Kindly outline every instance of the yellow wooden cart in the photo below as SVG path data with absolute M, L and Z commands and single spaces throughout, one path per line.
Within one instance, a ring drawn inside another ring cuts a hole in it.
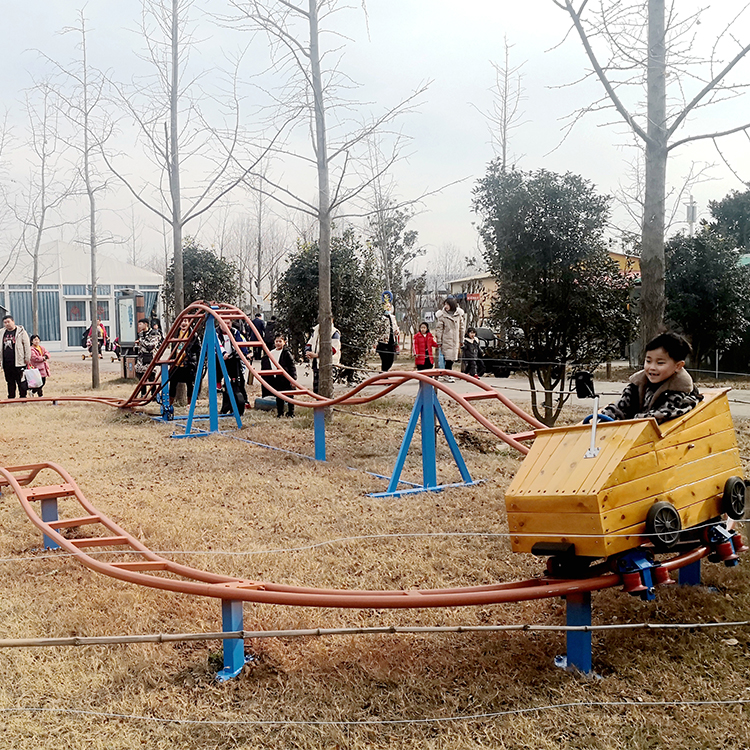
M 703 391 L 704 399 L 688 414 L 660 425 L 653 419 L 637 419 L 597 424 L 595 438 L 597 452 L 590 449 L 592 426 L 582 424 L 539 430 L 532 447 L 506 493 L 506 504 L 513 551 L 546 555 L 559 554 L 584 558 L 604 558 L 651 542 L 657 551 L 669 549 L 679 541 L 682 529 L 698 526 L 727 513 L 732 518 L 743 518 L 745 505 L 745 487 L 737 442 L 727 396 L 728 389 Z

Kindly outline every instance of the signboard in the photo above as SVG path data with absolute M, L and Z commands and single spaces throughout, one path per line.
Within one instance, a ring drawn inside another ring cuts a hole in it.
M 134 347 L 137 340 L 137 322 L 139 317 L 143 317 L 144 298 L 143 295 L 137 292 L 131 293 L 126 292 L 116 297 L 117 318 L 116 319 L 120 346 L 125 348 Z
M 467 293 L 466 296 L 467 301 L 480 301 L 482 296 L 481 293 Z

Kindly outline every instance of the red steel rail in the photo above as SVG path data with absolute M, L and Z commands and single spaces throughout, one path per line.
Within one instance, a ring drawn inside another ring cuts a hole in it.
M 544 424 L 526 412 L 501 393 L 477 378 L 461 373 L 436 369 L 427 371 L 400 371 L 380 373 L 368 378 L 349 391 L 331 399 L 324 398 L 290 377 L 283 369 L 263 370 L 256 369 L 253 358 L 246 355 L 248 351 L 259 346 L 266 355 L 271 353 L 250 318 L 240 309 L 230 305 L 201 302 L 190 304 L 175 320 L 151 363 L 128 399 L 92 396 L 67 396 L 0 400 L 0 404 L 12 404 L 26 401 L 30 403 L 68 401 L 80 401 L 100 403 L 124 409 L 141 409 L 155 399 L 160 387 L 160 381 L 149 382 L 152 373 L 163 365 L 173 366 L 179 355 L 179 344 L 186 345 L 197 335 L 206 315 L 215 320 L 253 376 L 271 393 L 298 407 L 317 408 L 341 405 L 359 405 L 381 398 L 409 381 L 426 382 L 456 402 L 474 419 L 493 434 L 523 454 L 527 454 L 529 449 L 522 441 L 533 439 L 533 430 L 509 435 L 497 426 L 472 405 L 479 400 L 498 401 L 534 428 L 545 428 Z M 477 390 L 469 394 L 460 394 L 434 378 L 441 374 L 450 375 L 473 385 Z M 238 343 L 232 332 L 232 323 L 241 320 L 256 334 L 256 341 Z M 268 376 L 283 376 L 289 384 L 289 388 L 279 391 L 268 383 Z M 184 339 L 179 338 L 180 323 L 186 319 L 190 321 L 190 336 Z
M 90 569 L 127 582 L 169 591 L 221 599 L 298 606 L 349 608 L 422 608 L 496 604 L 563 596 L 614 587 L 622 583 L 621 575 L 612 572 L 583 579 L 563 580 L 544 577 L 527 580 L 460 588 L 424 590 L 366 591 L 307 588 L 219 575 L 175 563 L 155 553 L 98 510 L 87 500 L 71 475 L 58 465 L 47 462 L 22 466 L 0 468 L 0 487 L 11 487 L 30 520 L 40 531 Z M 34 502 L 64 499 L 66 507 L 73 503 L 73 513 L 53 521 L 44 521 L 34 506 Z M 695 562 L 710 553 L 708 547 L 700 547 L 662 563 L 670 571 Z M 31 486 L 43 470 L 57 474 L 57 483 Z M 94 557 L 86 552 L 91 549 L 110 552 L 109 556 L 123 558 L 113 562 Z M 61 530 L 72 528 L 85 529 L 88 535 L 70 539 L 62 535 Z

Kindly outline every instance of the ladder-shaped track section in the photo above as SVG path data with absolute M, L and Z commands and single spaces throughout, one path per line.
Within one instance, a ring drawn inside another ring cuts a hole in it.
M 452 589 L 364 591 L 308 588 L 218 575 L 176 563 L 155 553 L 98 510 L 87 500 L 71 475 L 59 465 L 47 463 L 0 468 L 0 488 L 9 487 L 15 494 L 30 520 L 41 532 L 84 565 L 99 573 L 131 583 L 174 592 L 221 599 L 296 606 L 348 608 L 416 608 L 465 606 L 515 602 L 594 591 L 615 586 L 623 582 L 620 575 L 610 572 L 585 579 L 563 580 L 544 577 L 528 580 Z M 708 548 L 701 547 L 662 563 L 667 570 L 673 570 L 695 561 L 708 554 Z M 53 521 L 43 521 L 39 505 L 50 500 L 59 501 L 66 511 Z M 74 528 L 86 532 L 77 538 L 68 538 L 60 532 Z M 43 472 L 45 479 L 51 472 L 55 481 L 51 484 L 34 484 Z M 92 555 L 93 550 L 106 554 Z
M 199 335 L 205 321 L 213 319 L 224 334 L 228 336 L 232 346 L 252 375 L 273 395 L 302 408 L 323 408 L 340 405 L 355 406 L 382 398 L 409 381 L 417 381 L 429 384 L 456 402 L 474 419 L 494 435 L 525 455 L 530 449 L 523 443 L 534 438 L 534 429 L 544 428 L 544 424 L 526 412 L 501 393 L 479 379 L 462 373 L 437 369 L 424 371 L 392 371 L 371 376 L 347 392 L 330 399 L 315 393 L 291 377 L 281 368 L 266 370 L 258 369 L 257 362 L 250 352 L 258 347 L 274 362 L 272 354 L 249 317 L 240 309 L 231 305 L 200 302 L 190 305 L 175 319 L 162 344 L 130 396 L 126 399 L 97 396 L 66 396 L 0 400 L 0 404 L 76 401 L 100 403 L 123 409 L 140 409 L 155 400 L 161 389 L 161 382 L 158 375 L 162 366 L 174 367 L 181 359 L 184 349 Z M 479 401 L 498 401 L 533 428 L 524 432 L 509 434 L 493 423 L 473 405 Z M 477 389 L 474 393 L 460 394 L 435 378 L 440 375 L 450 375 L 473 385 Z M 255 337 L 254 341 L 238 341 L 233 334 L 232 324 L 242 320 Z M 269 382 L 268 377 L 284 377 L 289 387 L 279 391 Z M 189 321 L 188 336 L 180 336 L 180 323 L 185 320 Z
M 180 346 L 184 347 L 198 334 L 203 321 L 213 318 L 249 371 L 269 392 L 298 407 L 309 408 L 365 404 L 389 394 L 401 385 L 410 381 L 419 381 L 428 383 L 454 400 L 478 422 L 503 441 L 525 454 L 529 450 L 522 441 L 533 439 L 534 430 L 510 435 L 498 427 L 472 405 L 479 400 L 498 401 L 535 429 L 544 428 L 544 424 L 527 413 L 498 391 L 477 378 L 461 373 L 440 370 L 418 371 L 397 371 L 377 374 L 366 379 L 349 391 L 329 400 L 314 392 L 291 377 L 281 368 L 266 370 L 258 369 L 258 360 L 253 358 L 251 351 L 258 348 L 274 362 L 272 353 L 249 317 L 240 309 L 231 305 L 196 302 L 187 307 L 171 326 L 162 345 L 130 397 L 119 405 L 123 408 L 140 408 L 153 400 L 158 392 L 159 382 L 150 382 L 153 371 L 163 365 L 173 366 L 180 355 Z M 476 387 L 476 393 L 460 394 L 435 379 L 435 375 L 451 375 Z M 253 341 L 237 341 L 231 327 L 240 320 L 254 335 Z M 288 388 L 277 390 L 267 378 L 281 376 L 288 384 Z M 190 321 L 189 336 L 180 339 L 180 323 L 186 319 Z

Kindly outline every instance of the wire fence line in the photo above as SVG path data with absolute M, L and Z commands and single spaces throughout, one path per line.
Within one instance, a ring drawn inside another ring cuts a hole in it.
M 305 552 L 337 544 L 381 540 L 410 540 L 422 538 L 475 538 L 498 539 L 534 537 L 556 537 L 560 534 L 536 532 L 532 533 L 515 532 L 455 531 L 415 532 L 355 535 L 320 541 L 294 547 L 234 551 L 230 550 L 150 550 L 153 554 L 166 555 L 248 557 L 266 554 L 287 554 Z M 30 556 L 19 556 L 0 558 L 0 564 L 48 560 L 75 559 L 78 555 L 60 550 L 43 554 L 34 554 Z M 140 555 L 138 550 L 92 550 L 85 552 L 89 556 Z M 633 532 L 623 531 L 604 534 L 575 533 L 572 537 L 584 539 L 593 539 L 617 536 L 633 536 Z M 714 526 L 709 522 L 690 527 L 690 531 L 698 531 Z M 733 520 L 733 525 L 744 525 L 750 523 L 750 519 Z M 638 537 L 660 536 L 660 532 L 650 533 L 644 531 Z
M 537 532 L 531 533 L 515 532 L 452 531 L 443 532 L 415 532 L 354 535 L 315 542 L 295 547 L 232 551 L 233 550 L 150 550 L 153 554 L 166 555 L 249 557 L 266 554 L 287 554 L 305 552 L 333 545 L 376 540 L 410 540 L 422 538 L 475 538 L 498 539 L 534 537 L 556 537 L 560 534 Z M 48 553 L 0 558 L 0 564 L 48 560 L 75 559 L 78 555 L 60 550 Z M 92 550 L 85 552 L 89 556 L 141 555 L 138 550 Z M 617 536 L 633 536 L 633 532 L 623 531 L 605 534 L 579 533 L 570 536 L 583 539 L 594 539 Z M 708 522 L 690 527 L 690 531 L 698 531 L 715 525 Z M 742 525 L 750 523 L 750 519 L 734 520 L 733 525 Z M 660 532 L 650 533 L 644 531 L 638 537 L 660 536 Z
M 750 699 L 743 698 L 725 699 L 655 701 L 638 699 L 614 701 L 579 701 L 514 708 L 501 711 L 438 717 L 426 717 L 395 719 L 323 720 L 255 719 L 218 720 L 174 718 L 55 707 L 30 706 L 0 707 L 0 714 L 13 714 L 24 713 L 69 715 L 110 720 L 115 719 L 174 725 L 225 727 L 248 726 L 322 726 L 345 727 L 443 724 L 461 722 L 479 721 L 560 710 L 574 710 L 584 708 L 627 708 L 659 708 L 725 706 L 742 706 L 750 704 Z
M 738 629 L 750 627 L 750 620 L 736 621 L 695 622 L 685 623 L 623 623 L 579 626 L 518 623 L 500 625 L 402 626 L 321 628 L 250 631 L 225 631 L 194 633 L 164 633 L 133 635 L 48 637 L 42 638 L 0 638 L 0 649 L 42 647 L 71 647 L 205 641 L 224 640 L 248 640 L 272 638 L 305 638 L 359 635 L 422 635 L 518 632 L 527 633 L 564 633 L 575 632 L 598 633 L 614 631 L 648 631 L 685 630 L 694 631 L 714 629 Z

